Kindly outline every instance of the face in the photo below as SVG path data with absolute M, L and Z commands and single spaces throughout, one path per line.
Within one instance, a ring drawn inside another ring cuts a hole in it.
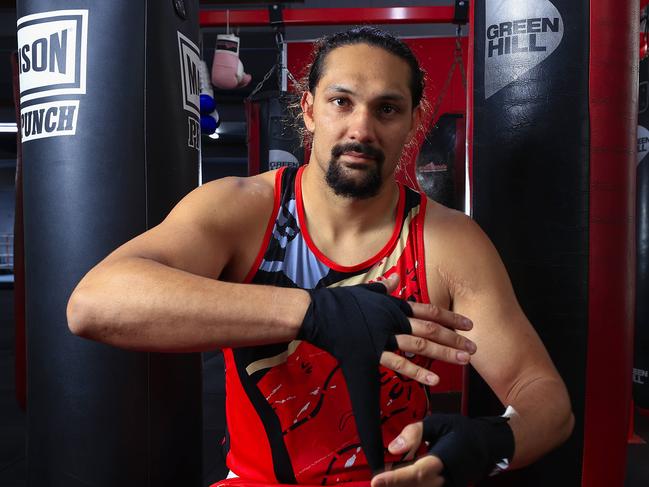
M 305 93 L 302 98 L 305 126 L 313 135 L 311 160 L 325 173 L 327 182 L 337 195 L 353 198 L 368 198 L 378 193 L 383 183 L 391 178 L 403 151 L 404 146 L 413 136 L 419 121 L 420 113 L 419 106 L 413 110 L 410 87 L 410 68 L 405 61 L 383 49 L 363 44 L 338 47 L 325 57 L 322 76 L 315 89 L 315 93 Z

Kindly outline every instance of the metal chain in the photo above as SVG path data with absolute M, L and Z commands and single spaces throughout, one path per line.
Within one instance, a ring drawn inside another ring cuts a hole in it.
M 282 80 L 284 66 L 283 59 L 283 35 L 280 28 L 275 28 L 275 40 L 277 53 L 276 60 L 276 64 L 277 68 L 276 70 L 278 91 L 281 92 L 283 83 L 282 84 L 283 78 Z
M 287 75 L 289 79 L 293 84 L 295 88 L 299 90 L 299 83 L 298 81 L 292 74 L 289 70 L 290 69 L 286 68 Z
M 467 85 L 467 79 L 463 61 L 461 41 L 461 26 L 457 26 L 457 31 L 454 54 L 454 59 L 442 88 L 438 96 L 435 101 L 432 111 L 430 122 L 436 123 L 439 110 L 449 88 L 455 71 L 456 66 L 458 66 L 461 74 L 463 87 L 466 93 Z
M 276 33 L 276 43 L 278 51 L 278 64 L 281 68 L 278 73 L 279 79 L 278 86 L 280 86 L 281 88 L 282 82 L 281 78 L 282 74 L 282 70 L 286 70 L 287 77 L 293 84 L 297 88 L 299 88 L 299 83 L 293 75 L 288 68 L 288 66 L 283 64 L 282 60 L 283 48 L 285 43 L 283 33 L 278 29 Z
M 263 79 L 259 82 L 251 93 L 248 97 L 248 98 L 252 98 L 253 96 L 259 92 L 265 83 L 270 77 L 277 67 L 277 65 L 273 65 L 270 69 L 265 75 Z
M 261 81 L 256 86 L 248 97 L 251 98 L 260 91 L 263 86 L 273 73 L 276 72 L 279 91 L 281 91 L 282 81 L 282 70 L 285 69 L 289 80 L 291 81 L 296 88 L 299 87 L 299 83 L 290 71 L 287 66 L 284 66 L 282 59 L 284 39 L 282 34 L 278 28 L 275 34 L 275 39 L 277 50 L 277 55 L 276 62 L 265 75 Z
M 461 43 L 461 26 L 458 26 L 458 34 L 456 38 L 455 59 L 456 63 L 458 64 L 460 69 L 463 87 L 466 93 L 467 87 L 467 76 L 465 70 L 463 59 L 463 53 Z

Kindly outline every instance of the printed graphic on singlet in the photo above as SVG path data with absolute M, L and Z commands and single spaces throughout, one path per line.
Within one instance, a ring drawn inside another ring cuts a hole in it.
M 258 270 L 252 280 L 253 283 L 270 284 L 286 287 L 298 287 L 308 289 L 353 285 L 385 279 L 396 272 L 400 275 L 400 287 L 395 294 L 398 298 L 415 301 L 421 301 L 421 292 L 417 277 L 417 263 L 413 253 L 405 250 L 413 247 L 416 236 L 411 233 L 411 227 L 419 213 L 419 194 L 407 189 L 404 198 L 404 214 L 402 228 L 394 247 L 390 253 L 368 269 L 363 269 L 353 272 L 342 272 L 330 268 L 317 257 L 307 243 L 300 229 L 297 213 L 297 203 L 295 194 L 283 194 L 271 237 Z
M 346 384 L 336 360 L 329 354 L 306 342 L 300 341 L 284 363 L 272 367 L 257 384 L 260 390 L 279 419 L 285 443 L 289 453 L 297 482 L 320 483 L 323 479 L 323 471 L 332 483 L 365 479 L 368 474 L 367 462 L 360 446 Z M 385 445 L 400 433 L 403 427 L 424 417 L 428 406 L 426 392 L 421 384 L 402 377 L 390 370 L 381 367 L 381 416 Z M 385 455 L 388 463 L 399 461 L 399 457 Z M 315 439 L 310 444 L 304 444 L 307 438 Z M 421 365 L 430 366 L 429 361 L 422 361 Z
M 241 381 L 249 391 L 253 387 L 251 402 L 265 422 L 271 445 L 283 445 L 288 459 L 285 466 L 275 463 L 275 471 L 286 467 L 291 471 L 280 475 L 284 478 L 293 478 L 299 483 L 327 485 L 370 478 L 371 474 L 359 440 L 346 383 L 337 362 L 332 356 L 309 343 L 296 340 L 283 346 L 251 347 L 235 353 L 236 367 L 228 367 L 239 371 Z M 400 276 L 400 286 L 392 295 L 413 301 L 422 301 L 416 255 L 421 233 L 416 226 L 423 224 L 420 214 L 421 195 L 404 188 L 400 201 L 402 223 L 392 246 L 366 268 L 351 272 L 332 268 L 324 263 L 310 246 L 300 226 L 299 202 L 294 188 L 296 171 L 287 168 L 282 178 L 282 193 L 271 236 L 252 282 L 287 287 L 313 288 L 351 285 L 382 280 L 395 273 Z M 386 465 L 403 460 L 387 453 L 387 445 L 407 425 L 422 419 L 428 410 L 428 392 L 425 386 L 381 366 L 380 403 Z M 430 368 L 433 360 L 418 357 L 408 357 L 423 367 Z M 233 448 L 230 452 L 235 461 L 241 458 Z

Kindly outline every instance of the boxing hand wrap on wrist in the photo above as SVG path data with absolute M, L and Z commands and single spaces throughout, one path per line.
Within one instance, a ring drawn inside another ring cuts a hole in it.
M 514 455 L 514 438 L 512 430 L 508 423 L 509 417 L 488 417 L 470 418 L 457 414 L 433 414 L 423 420 L 423 439 L 430 444 L 429 454 L 436 456 L 442 461 L 444 468 L 442 474 L 445 478 L 444 486 L 453 487 L 466 487 L 470 482 L 474 482 L 488 476 L 499 465 L 504 461 L 509 462 Z
M 329 353 L 337 359 L 346 382 L 361 444 L 373 474 L 382 471 L 384 467 L 383 456 L 384 450 L 380 424 L 380 407 L 379 403 L 380 383 L 378 366 L 383 350 L 393 350 L 397 349 L 396 334 L 411 334 L 412 330 L 407 317 L 412 315 L 412 308 L 404 301 L 387 295 L 385 285 L 377 283 L 352 286 L 309 290 L 312 300 L 296 338 L 307 341 Z

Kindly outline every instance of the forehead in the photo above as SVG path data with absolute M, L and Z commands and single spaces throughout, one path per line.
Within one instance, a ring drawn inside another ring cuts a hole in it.
M 355 44 L 336 48 L 328 53 L 324 61 L 322 75 L 316 88 L 325 88 L 332 85 L 349 85 L 352 89 L 368 92 L 397 91 L 407 97 L 410 97 L 410 67 L 406 61 L 384 49 L 366 44 Z

